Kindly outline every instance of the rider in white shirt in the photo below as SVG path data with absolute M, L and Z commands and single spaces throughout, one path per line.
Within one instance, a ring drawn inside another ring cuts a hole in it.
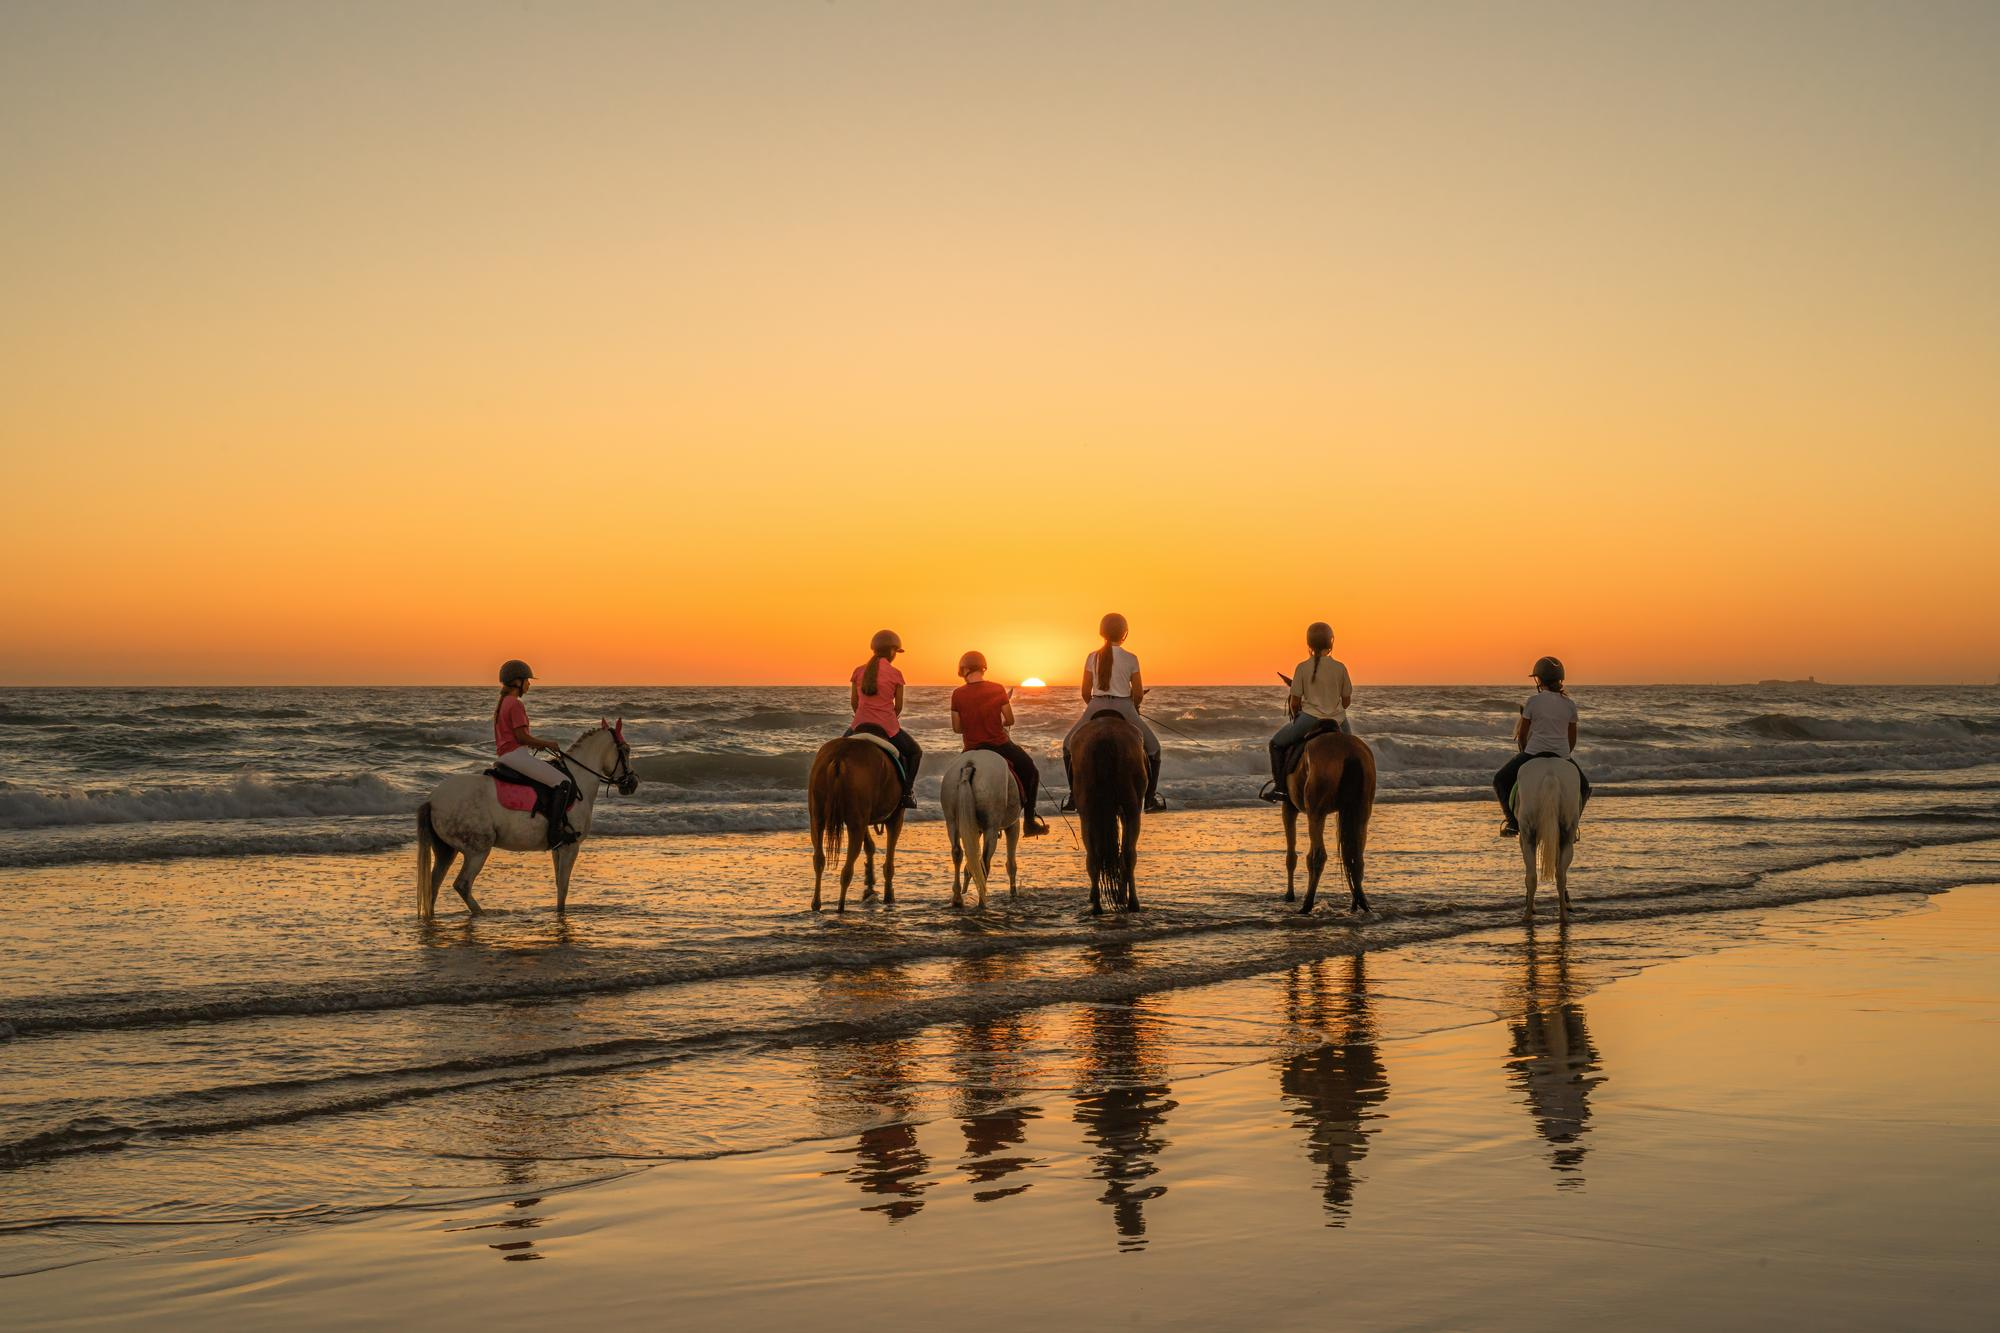
M 1565 668 L 1559 659 L 1546 655 L 1536 661 L 1532 673 L 1538 684 L 1537 693 L 1524 703 L 1514 731 L 1518 752 L 1494 777 L 1494 787 L 1506 817 L 1500 836 L 1518 836 L 1519 828 L 1510 800 L 1520 769 L 1531 759 L 1542 757 L 1564 758 L 1575 764 L 1573 753 L 1577 741 L 1579 709 L 1565 690 Z M 1578 765 L 1582 802 L 1587 804 L 1591 791 L 1589 780 Z
M 1345 713 L 1352 699 L 1352 682 L 1345 664 L 1330 657 L 1335 635 L 1330 625 L 1317 621 L 1306 630 L 1306 642 L 1311 655 L 1294 669 L 1287 701 L 1289 720 L 1269 741 L 1272 781 L 1261 794 L 1263 799 L 1275 802 L 1284 799 L 1287 777 L 1284 767 L 1287 751 L 1324 723 L 1334 723 L 1341 732 L 1350 732 Z
M 1150 813 L 1165 809 L 1157 791 L 1161 768 L 1160 746 L 1157 737 L 1138 711 L 1145 692 L 1137 657 L 1122 646 L 1130 631 L 1124 615 L 1110 612 L 1101 619 L 1099 630 L 1105 643 L 1086 657 L 1080 691 L 1084 709 L 1063 739 L 1063 764 L 1071 789 L 1059 808 L 1068 812 L 1075 809 L 1069 740 L 1084 722 L 1101 711 L 1117 711 L 1140 731 L 1147 759 L 1148 779 L 1144 808 Z

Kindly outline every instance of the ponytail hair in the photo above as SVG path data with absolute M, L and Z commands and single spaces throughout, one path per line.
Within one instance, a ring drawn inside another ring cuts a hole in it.
M 877 655 L 871 657 L 865 668 L 860 688 L 862 694 L 871 697 L 878 693 L 878 671 L 880 662 L 885 659 Z
M 1118 613 L 1107 613 L 1100 621 L 1099 633 L 1103 636 L 1104 644 L 1098 652 L 1095 688 L 1099 691 L 1108 690 L 1111 679 L 1115 646 L 1125 638 L 1130 630 L 1125 617 Z

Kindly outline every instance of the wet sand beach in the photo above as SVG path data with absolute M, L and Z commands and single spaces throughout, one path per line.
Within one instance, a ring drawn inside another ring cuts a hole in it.
M 1988 1261 L 2000 1221 L 2000 886 L 1922 896 L 1897 894 L 1623 923 L 1517 926 L 1309 962 L 1272 974 L 767 1052 L 738 1066 L 746 1093 L 843 1127 L 836 1136 L 706 1160 L 602 1160 L 598 1180 L 329 1219 L 155 1236 L 156 1249 L 8 1279 L 0 1294 L 19 1326 L 558 1326 L 584 1316 L 603 1327 L 876 1327 L 919 1321 L 1011 1330 L 1037 1319 L 1154 1326 L 1526 1328 L 1594 1320 L 1630 1327 L 1989 1327 L 2000 1286 Z M 895 1002 L 903 968 L 889 962 L 828 974 L 820 986 L 857 1016 Z M 561 1149 L 548 1132 L 564 1098 L 546 1089 L 507 1109 L 542 1137 L 513 1144 L 523 1161 Z M 499 1116 L 462 1126 L 468 1151 L 504 1155 Z M 1094 947 L 1088 965 L 1111 976 L 1132 963 L 1126 945 Z M 988 957 L 959 966 L 1007 969 L 1015 960 Z

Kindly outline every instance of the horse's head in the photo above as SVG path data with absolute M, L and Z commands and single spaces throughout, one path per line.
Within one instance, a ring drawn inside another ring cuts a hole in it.
M 599 727 L 584 735 L 572 749 L 572 757 L 592 765 L 595 775 L 616 788 L 621 795 L 632 795 L 639 784 L 632 766 L 630 747 L 622 734 L 622 719 L 615 721 L 601 720 Z

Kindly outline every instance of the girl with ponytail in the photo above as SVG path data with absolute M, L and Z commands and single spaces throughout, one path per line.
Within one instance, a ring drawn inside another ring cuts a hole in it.
M 901 756 L 903 784 L 902 808 L 914 810 L 913 786 L 923 749 L 899 724 L 904 705 L 905 680 L 892 661 L 904 649 L 896 632 L 884 629 L 873 636 L 869 661 L 855 668 L 850 678 L 850 700 L 854 718 L 845 735 L 867 732 L 892 742 Z
M 1288 722 L 1271 738 L 1269 748 L 1273 780 L 1261 793 L 1263 799 L 1275 802 L 1285 799 L 1289 751 L 1323 725 L 1330 725 L 1342 732 L 1350 732 L 1346 711 L 1351 702 L 1352 683 L 1346 666 L 1330 656 L 1335 634 L 1329 624 L 1317 621 L 1306 629 L 1306 643 L 1311 655 L 1294 668 L 1287 703 Z
M 1110 612 L 1100 620 L 1099 632 L 1104 641 L 1101 647 L 1087 656 L 1080 690 L 1084 709 L 1063 740 L 1063 759 L 1066 777 L 1071 773 L 1070 738 L 1087 719 L 1102 711 L 1116 711 L 1133 723 L 1142 734 L 1148 765 L 1147 811 L 1156 812 L 1165 808 L 1157 793 L 1161 764 L 1159 740 L 1138 711 L 1145 692 L 1137 657 L 1122 646 L 1130 631 L 1125 616 Z M 1059 807 L 1066 811 L 1075 810 L 1073 790 Z

